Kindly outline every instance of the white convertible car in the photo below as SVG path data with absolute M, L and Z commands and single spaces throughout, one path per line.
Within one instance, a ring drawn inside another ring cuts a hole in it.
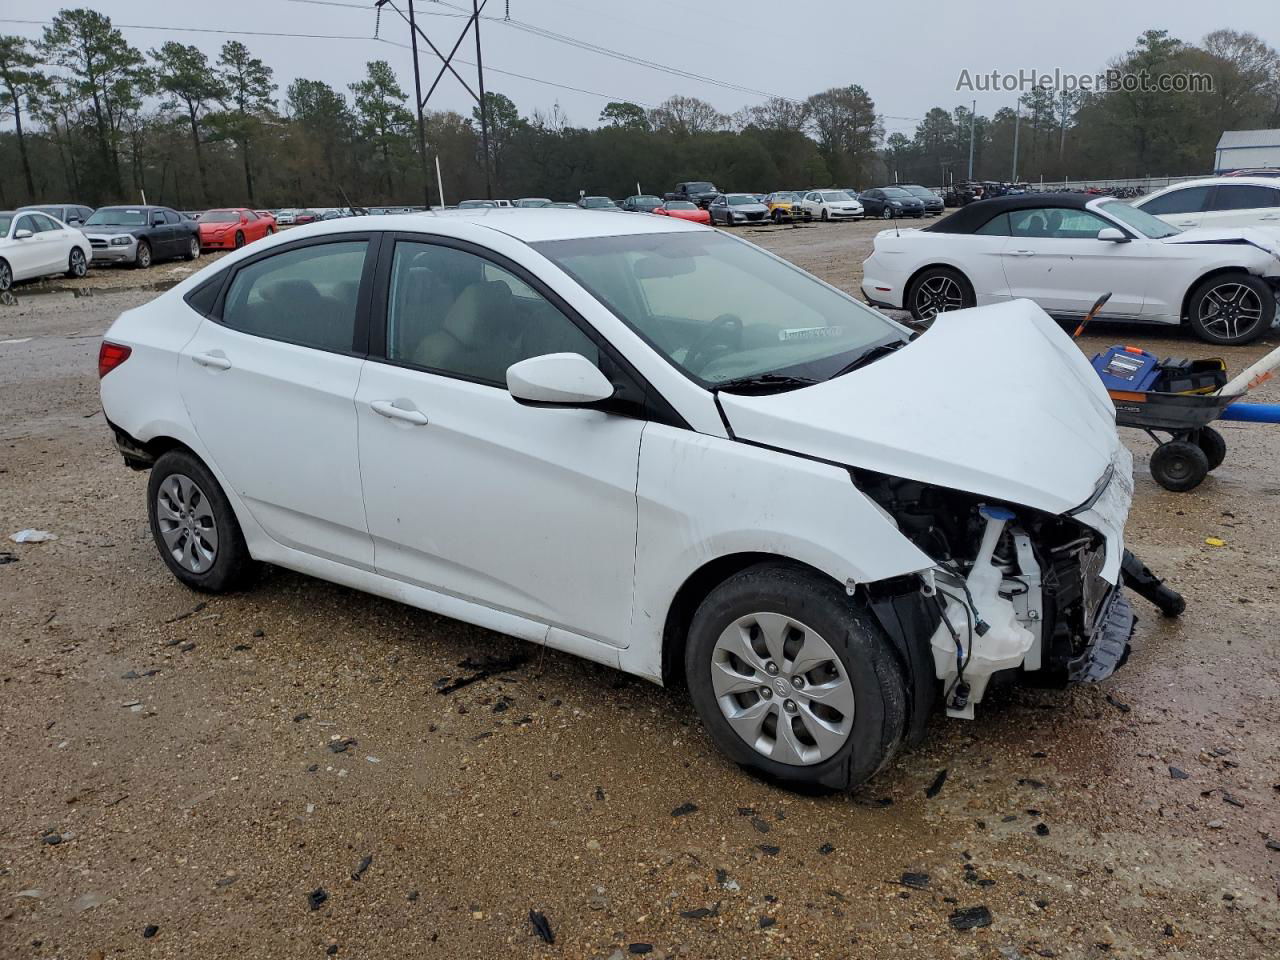
M 13 282 L 60 274 L 70 277 L 85 277 L 91 255 L 91 244 L 82 232 L 45 213 L 33 211 L 0 211 L 0 291 L 7 291 Z
M 967 718 L 994 674 L 1097 681 L 1124 661 L 1133 620 L 1119 580 L 1140 588 L 1122 542 L 1132 471 L 1103 385 L 1066 335 L 1032 303 L 1011 303 L 947 317 L 921 338 L 785 261 L 720 231 L 661 217 L 584 217 L 579 211 L 488 209 L 430 216 L 372 216 L 305 225 L 239 250 L 114 321 L 100 349 L 101 402 L 127 464 L 151 471 L 145 507 L 161 559 L 183 584 L 214 593 L 245 584 L 255 562 L 266 562 L 423 608 L 688 689 L 711 738 L 733 759 L 779 780 L 849 787 L 881 770 L 902 743 L 921 736 L 935 704 Z M 885 403 L 909 388 L 912 403 Z
M 1277 320 L 1277 288 L 1280 284 L 1280 239 L 1266 231 L 1239 227 L 1182 231 L 1120 200 L 1073 194 L 1031 194 L 976 202 L 922 230 L 885 230 L 876 236 L 872 255 L 864 262 L 862 292 L 872 304 L 909 310 L 917 320 L 930 320 L 940 312 L 1025 298 L 1033 301 L 1054 317 L 1081 318 L 1102 293 L 1112 293 L 1100 319 L 1188 325 L 1201 339 L 1218 344 L 1245 344 L 1263 335 Z

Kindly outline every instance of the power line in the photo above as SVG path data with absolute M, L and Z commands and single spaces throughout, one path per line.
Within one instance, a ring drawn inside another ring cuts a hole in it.
M 231 29 L 163 26 L 146 24 L 128 24 L 112 21 L 113 26 L 126 29 L 178 32 L 184 32 L 288 38 L 349 40 L 373 40 L 374 37 L 345 35 L 300 33 L 269 31 L 235 30 Z M 36 26 L 51 26 L 53 21 L 48 21 L 8 18 L 0 18 L 0 23 L 6 23 Z

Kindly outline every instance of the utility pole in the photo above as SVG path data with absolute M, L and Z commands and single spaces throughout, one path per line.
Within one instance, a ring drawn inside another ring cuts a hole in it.
M 974 100 L 971 110 L 970 123 L 970 141 L 968 171 L 968 180 L 973 181 L 974 165 L 974 148 L 975 126 L 976 100 Z
M 488 127 L 488 115 L 484 84 L 480 29 L 479 8 L 479 0 L 473 0 L 473 22 L 475 38 L 478 78 L 479 104 L 486 182 L 486 199 L 493 200 L 493 194 L 491 176 L 491 162 Z
M 425 209 L 430 210 L 429 178 L 424 125 L 423 102 L 417 40 L 418 36 L 414 6 L 414 0 L 408 0 L 409 19 L 412 47 L 414 75 L 418 149 L 423 183 Z
M 1020 113 L 1020 101 L 1015 106 L 1015 128 L 1013 144 L 1013 157 L 1011 182 L 1017 184 L 1018 160 Z

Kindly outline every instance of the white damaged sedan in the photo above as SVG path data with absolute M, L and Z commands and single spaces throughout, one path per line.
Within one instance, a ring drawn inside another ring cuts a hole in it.
M 1077 349 L 1040 309 L 1022 301 L 946 317 L 921 338 L 755 245 L 707 228 L 661 218 L 583 218 L 579 212 L 536 209 L 359 218 L 301 227 L 234 253 L 113 323 L 100 349 L 101 400 L 126 464 L 151 471 L 145 507 L 161 558 L 179 580 L 197 590 L 220 592 L 246 584 L 256 562 L 271 563 L 591 659 L 663 683 L 685 683 L 709 735 L 732 760 L 780 781 L 851 788 L 883 768 L 938 707 L 968 718 L 994 677 L 1101 680 L 1125 659 L 1134 618 L 1119 586 L 1143 571 L 1122 547 L 1132 476 L 1105 390 Z

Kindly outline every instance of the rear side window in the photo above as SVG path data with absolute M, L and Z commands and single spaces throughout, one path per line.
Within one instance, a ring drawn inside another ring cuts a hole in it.
M 195 311 L 205 316 L 212 316 L 217 299 L 225 278 L 221 273 L 202 284 L 194 290 L 186 295 L 185 302 Z
M 181 222 L 181 218 L 175 211 L 165 210 L 164 215 L 165 221 L 169 224 L 175 224 Z
M 978 235 L 999 236 L 1010 236 L 1010 221 L 1008 213 L 1002 213 L 990 220 L 980 228 L 973 232 Z
M 1238 185 L 1219 185 L 1216 189 L 1208 209 L 1216 211 L 1259 209 L 1280 206 L 1280 191 L 1266 187 L 1246 184 Z
M 1140 205 L 1143 210 L 1152 215 L 1171 215 L 1200 212 L 1203 210 L 1210 191 L 1210 186 L 1197 186 L 1174 191 L 1152 199 L 1146 203 Z
M 224 301 L 221 323 L 240 332 L 335 352 L 350 353 L 353 349 L 360 286 L 367 250 L 367 240 L 319 244 L 278 253 L 241 267 L 232 279 Z

